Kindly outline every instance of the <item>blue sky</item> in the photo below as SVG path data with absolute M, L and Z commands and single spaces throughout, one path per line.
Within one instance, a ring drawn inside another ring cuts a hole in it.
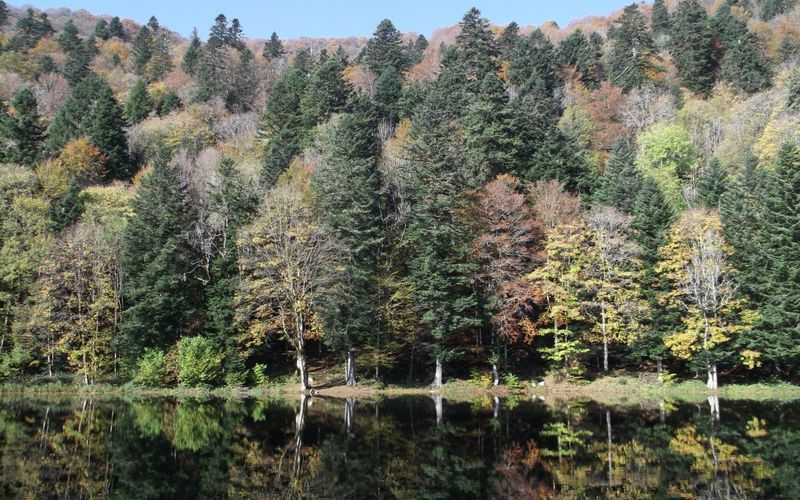
M 437 28 L 455 24 L 470 7 L 477 6 L 495 25 L 516 21 L 521 25 L 536 24 L 552 20 L 563 26 L 570 20 L 592 14 L 601 15 L 608 14 L 633 0 L 393 0 L 386 1 L 374 0 L 255 0 L 241 1 L 199 0 L 190 1 L 180 0 L 41 0 L 29 3 L 38 8 L 68 7 L 72 9 L 83 8 L 93 13 L 115 15 L 143 23 L 154 14 L 162 24 L 187 36 L 195 25 L 203 38 L 217 13 L 223 13 L 230 19 L 238 16 L 249 38 L 264 38 L 276 30 L 282 38 L 293 38 L 301 36 L 337 37 L 355 35 L 369 35 L 381 19 L 390 18 L 401 31 L 415 31 L 429 36 Z

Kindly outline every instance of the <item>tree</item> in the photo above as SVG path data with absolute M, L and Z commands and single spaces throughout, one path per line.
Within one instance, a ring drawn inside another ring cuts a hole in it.
M 332 114 L 343 110 L 351 91 L 351 87 L 344 79 L 342 73 L 344 69 L 342 62 L 333 59 L 329 59 L 318 67 L 311 76 L 300 103 L 304 122 L 307 127 L 312 127 L 327 120 Z
M 498 39 L 498 44 L 502 58 L 507 60 L 511 52 L 520 38 L 519 31 L 519 25 L 515 22 L 510 22 L 503 30 Z
M 202 43 L 198 35 L 196 27 L 194 28 L 191 36 L 190 43 L 184 56 L 181 66 L 184 72 L 192 76 L 194 76 L 200 59 L 202 55 Z
M 377 337 L 379 315 L 378 288 L 376 280 L 386 238 L 383 222 L 381 195 L 381 179 L 377 161 L 379 150 L 375 117 L 368 111 L 342 115 L 325 143 L 323 161 L 312 178 L 311 186 L 321 219 L 332 232 L 331 237 L 350 250 L 342 296 L 332 297 L 325 301 L 327 307 L 323 317 L 326 326 L 324 340 L 338 352 L 345 355 L 347 369 L 345 375 L 347 385 L 355 385 L 355 350 Z
M 721 65 L 722 75 L 725 80 L 741 91 L 748 93 L 755 93 L 763 90 L 771 84 L 771 72 L 761 43 L 757 35 L 746 30 L 732 45 L 727 47 Z
M 99 96 L 106 88 L 109 93 L 111 89 L 103 79 L 95 75 L 90 75 L 75 86 L 69 97 L 59 110 L 47 130 L 47 138 L 45 142 L 45 148 L 50 155 L 57 155 L 61 149 L 72 140 L 88 135 L 88 130 L 90 123 L 90 118 Z
M 9 11 L 7 4 L 3 1 L 1 2 L 0 3 L 0 26 L 1 26 L 5 25 L 8 21 Z
M 54 33 L 55 31 L 49 21 L 47 13 L 42 12 L 36 13 L 33 8 L 28 8 L 25 15 L 17 20 L 14 31 L 14 35 L 8 47 L 12 50 L 18 50 L 24 52 L 34 47 L 41 39 Z
M 359 57 L 368 68 L 373 72 L 378 75 L 384 72 L 389 67 L 393 68 L 398 74 L 402 74 L 407 65 L 407 62 L 403 48 L 401 34 L 389 19 L 384 19 L 378 25 L 373 35 L 367 42 Z
M 150 61 L 153 51 L 153 34 L 147 26 L 142 26 L 139 30 L 133 42 L 132 52 L 133 54 L 133 68 L 135 73 L 140 76 L 144 76 L 147 65 Z
M 268 60 L 272 61 L 283 57 L 286 53 L 282 42 L 275 31 L 270 35 L 270 38 L 265 44 L 263 51 L 263 56 Z
M 508 70 L 508 82 L 520 88 L 521 94 L 535 94 L 538 99 L 552 99 L 555 91 L 562 83 L 557 66 L 558 55 L 553 45 L 539 28 L 531 33 L 528 37 L 520 38 L 509 55 Z
M 653 6 L 651 21 L 652 30 L 654 35 L 657 37 L 662 37 L 671 33 L 671 22 L 665 0 L 655 0 Z
M 591 233 L 592 245 L 586 265 L 586 278 L 583 285 L 588 293 L 586 300 L 586 316 L 596 318 L 592 333 L 599 336 L 603 346 L 603 371 L 609 372 L 609 342 L 629 344 L 635 340 L 640 330 L 639 321 L 647 310 L 645 304 L 642 300 L 640 284 L 641 275 L 638 257 L 640 250 L 630 237 L 632 217 L 623 214 L 613 207 L 598 207 L 591 212 L 587 218 L 588 228 Z
M 202 310 L 203 290 L 197 275 L 199 256 L 190 242 L 196 215 L 187 184 L 175 167 L 170 167 L 162 157 L 154 163 L 151 172 L 142 179 L 140 188 L 131 202 L 131 207 L 135 215 L 131 217 L 124 231 L 122 268 L 125 279 L 123 293 L 126 308 L 122 313 L 121 329 L 128 363 L 134 363 L 146 348 L 156 348 L 166 351 L 181 337 L 197 330 L 197 315 Z
M 670 230 L 668 243 L 664 249 L 658 269 L 673 286 L 664 299 L 667 303 L 681 311 L 682 328 L 667 335 L 664 343 L 677 357 L 693 361 L 706 368 L 708 376 L 707 387 L 714 390 L 718 387 L 718 363 L 724 359 L 723 347 L 736 335 L 748 329 L 753 319 L 752 313 L 744 309 L 744 304 L 738 296 L 734 270 L 730 265 L 729 259 L 732 250 L 723 238 L 721 221 L 716 213 L 700 209 L 694 209 L 685 213 Z
M 590 41 L 579 28 L 571 33 L 568 37 L 561 41 L 558 48 L 558 59 L 560 64 L 569 68 L 575 75 L 575 77 L 589 89 L 596 89 L 600 86 L 601 72 L 601 65 L 599 55 Z
M 128 179 L 132 173 L 132 163 L 128 151 L 128 146 L 124 128 L 126 124 L 122 110 L 114 97 L 110 87 L 106 86 L 101 89 L 96 102 L 88 118 L 88 123 L 86 130 L 90 142 L 102 152 L 108 160 L 108 176 L 112 179 Z
M 658 69 L 653 62 L 655 50 L 655 46 L 646 20 L 636 4 L 626 6 L 622 14 L 612 25 L 608 37 L 612 42 L 612 46 L 608 61 L 608 68 L 610 80 L 616 85 L 628 91 L 640 86 L 650 79 Z
M 681 0 L 671 20 L 672 25 L 670 51 L 675 63 L 679 75 L 684 86 L 697 93 L 706 94 L 711 90 L 715 82 L 716 57 L 714 47 L 714 36 L 706 10 L 695 0 Z
M 127 38 L 123 27 L 119 17 L 115 16 L 110 20 L 108 27 L 109 37 L 116 37 L 123 41 Z
M 227 108 L 235 112 L 246 112 L 251 110 L 255 107 L 255 103 L 258 84 L 258 76 L 256 71 L 254 54 L 246 47 L 243 47 L 239 53 L 239 63 L 236 68 L 232 83 L 225 100 Z
M 108 26 L 108 22 L 104 19 L 100 19 L 96 24 L 93 32 L 93 36 L 102 40 L 106 41 L 111 37 Z
M 139 79 L 131 90 L 125 105 L 125 115 L 129 123 L 136 124 L 147 118 L 153 109 L 153 102 L 147 89 L 147 85 L 143 79 Z
M 721 199 L 727 188 L 727 174 L 718 158 L 714 157 L 709 163 L 703 172 L 698 183 L 697 197 L 701 204 L 707 208 L 712 209 L 718 208 Z
M 237 240 L 240 251 L 240 266 L 242 270 L 242 285 L 239 293 L 240 315 L 246 327 L 246 346 L 257 346 L 263 343 L 267 335 L 278 333 L 290 344 L 295 352 L 301 391 L 309 390 L 305 344 L 307 339 L 320 333 L 315 329 L 319 319 L 319 312 L 315 306 L 326 294 L 333 293 L 345 258 L 342 247 L 331 238 L 330 234 L 315 216 L 312 209 L 305 201 L 306 180 L 301 179 L 270 189 L 254 222 L 243 229 Z
M 612 152 L 606 164 L 605 170 L 599 179 L 598 187 L 594 194 L 594 200 L 597 204 L 612 206 L 627 214 L 633 213 L 636 199 L 642 182 L 641 177 L 635 167 L 635 156 L 628 143 L 623 139 L 617 139 L 614 144 Z
M 451 121 L 444 95 L 434 91 L 420 108 L 413 129 L 414 139 L 409 146 L 412 177 L 410 181 L 412 210 L 405 237 L 412 254 L 409 264 L 409 275 L 420 320 L 428 329 L 436 366 L 433 387 L 441 387 L 443 363 L 454 354 L 446 345 L 456 336 L 478 326 L 481 322 L 475 316 L 476 299 L 470 285 L 470 275 L 474 268 L 468 261 L 468 246 L 473 237 L 461 217 L 466 201 L 463 190 L 467 177 L 463 169 L 464 158 L 458 156 L 461 149 Z
M 37 101 L 30 87 L 24 87 L 14 93 L 11 103 L 12 109 L 3 117 L 0 126 L 0 135 L 5 143 L 2 158 L 6 161 L 32 166 L 36 164 L 41 155 L 41 146 L 44 139 L 44 129 L 37 110 Z
M 501 349 L 505 352 L 508 345 L 520 340 L 528 340 L 529 332 L 532 328 L 533 315 L 538 305 L 531 286 L 523 277 L 533 271 L 534 267 L 541 263 L 542 229 L 533 216 L 533 211 L 527 202 L 517 179 L 506 174 L 501 174 L 481 189 L 477 205 L 479 233 L 473 244 L 472 250 L 478 265 L 475 276 L 486 298 L 485 306 L 492 326 L 492 338 L 490 359 L 494 385 L 499 385 L 499 364 Z
M 374 85 L 373 99 L 380 108 L 384 117 L 396 123 L 399 116 L 399 102 L 402 96 L 402 81 L 399 73 L 393 67 L 389 67 L 381 73 Z
M 69 54 L 80 47 L 81 41 L 78 35 L 78 30 L 72 20 L 68 20 L 64 26 L 60 34 L 55 38 L 59 46 L 65 53 Z

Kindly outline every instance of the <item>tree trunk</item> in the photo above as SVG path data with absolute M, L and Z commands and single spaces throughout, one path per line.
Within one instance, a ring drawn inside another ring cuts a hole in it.
M 302 465 L 303 434 L 305 423 L 305 419 L 307 407 L 307 396 L 304 394 L 300 396 L 300 406 L 296 418 L 296 427 L 294 444 L 293 471 L 292 477 L 299 475 Z
M 606 373 L 609 371 L 608 353 L 608 342 L 606 322 L 606 308 L 605 303 L 602 303 L 601 308 L 601 323 L 603 346 L 603 368 Z
M 437 395 L 432 396 L 434 402 L 436 414 L 437 427 L 443 422 L 443 397 L 439 394 L 435 394 Z
M 356 385 L 355 366 L 355 362 L 353 349 L 348 349 L 347 354 L 345 379 L 346 385 L 351 387 Z
M 492 363 L 492 370 L 493 386 L 498 386 L 500 382 L 499 373 L 498 368 L 496 363 Z
M 300 379 L 300 389 L 303 393 L 308 390 L 308 375 L 306 367 L 306 361 L 304 353 L 301 349 L 297 353 L 297 358 L 296 362 L 299 373 Z
M 662 361 L 660 357 L 657 361 L 657 370 L 658 376 L 657 381 L 658 379 L 659 384 L 663 384 L 663 370 Z
M 436 356 L 435 375 L 434 380 L 432 384 L 434 388 L 439 389 L 443 386 L 442 379 L 442 363 L 441 359 L 439 355 Z
M 493 419 L 498 419 L 499 415 L 500 408 L 501 402 L 499 397 L 494 395 L 493 400 Z
M 715 421 L 719 421 L 720 412 L 719 405 L 719 400 L 718 396 L 714 395 L 715 396 L 708 396 L 708 400 L 710 408 L 710 412 L 712 417 Z
M 612 462 L 612 432 L 611 417 L 610 410 L 606 410 L 607 437 L 607 447 L 608 475 L 609 487 L 613 487 L 613 478 L 612 471 L 613 473 Z
M 352 436 L 353 432 L 354 410 L 355 402 L 355 398 L 351 397 L 347 397 L 345 401 L 345 410 L 344 415 L 346 431 L 348 436 Z
M 707 388 L 710 390 L 717 390 L 718 386 L 717 373 L 717 368 L 715 363 L 711 363 L 708 367 L 708 373 Z

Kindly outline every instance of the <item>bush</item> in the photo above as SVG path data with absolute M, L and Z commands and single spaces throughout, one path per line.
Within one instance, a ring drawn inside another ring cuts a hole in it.
M 161 351 L 157 350 L 147 350 L 139 361 L 137 372 L 133 380 L 135 384 L 147 387 L 163 387 L 165 384 L 166 358 L 165 354 Z
M 259 363 L 256 363 L 252 369 L 252 380 L 256 386 L 260 386 L 265 385 L 269 382 L 269 378 L 266 372 L 267 365 Z
M 506 373 L 503 377 L 504 382 L 507 387 L 511 390 L 520 390 L 524 389 L 524 385 L 516 375 L 511 373 Z
M 216 385 L 222 377 L 223 356 L 208 338 L 199 337 L 183 337 L 178 343 L 177 364 L 179 384 L 187 386 L 208 385 Z

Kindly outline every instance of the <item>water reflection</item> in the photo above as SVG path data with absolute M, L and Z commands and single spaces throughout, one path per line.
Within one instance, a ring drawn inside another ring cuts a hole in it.
M 570 402 L 551 407 L 539 401 L 483 399 L 457 404 L 438 398 L 401 398 L 376 401 L 301 397 L 296 401 L 245 401 L 156 399 L 131 401 L 0 401 L 0 498 L 303 498 L 573 498 L 596 497 L 633 498 L 794 498 L 800 489 L 800 414 L 793 403 L 751 403 L 713 400 L 696 404 L 678 404 L 664 401 L 636 407 L 606 407 L 590 402 Z

